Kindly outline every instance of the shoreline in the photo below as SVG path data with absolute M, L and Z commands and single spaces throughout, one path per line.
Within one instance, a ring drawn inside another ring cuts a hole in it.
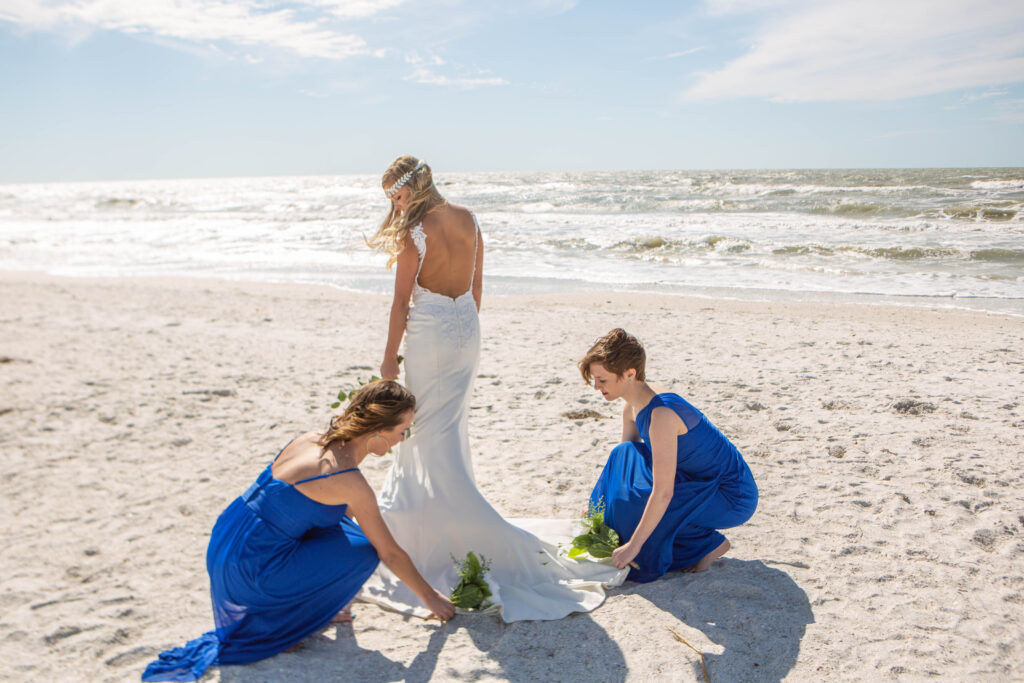
M 510 518 L 575 518 L 621 429 L 618 410 L 582 383 L 574 363 L 593 340 L 620 325 L 645 342 L 650 377 L 686 397 L 738 446 L 754 473 L 762 498 L 751 521 L 726 533 L 734 548 L 703 575 L 678 574 L 613 590 L 598 610 L 557 621 L 502 624 L 485 616 L 460 617 L 444 627 L 357 604 L 355 624 L 330 627 L 294 651 L 252 665 L 214 669 L 203 681 L 318 681 L 344 674 L 360 680 L 544 680 L 553 670 L 574 679 L 703 681 L 698 655 L 673 637 L 674 630 L 703 653 L 712 680 L 871 681 L 890 677 L 1007 680 L 1024 664 L 1024 517 L 1023 323 L 1013 316 L 958 310 L 838 303 L 733 301 L 630 292 L 594 292 L 568 295 L 486 295 L 483 302 L 481 359 L 471 404 L 469 430 L 476 482 L 493 507 Z M 0 532 L 6 551 L 0 558 L 0 679 L 133 680 L 160 650 L 181 645 L 212 628 L 204 556 L 211 527 L 222 509 L 244 490 L 290 436 L 325 424 L 335 393 L 376 372 L 385 337 L 390 295 L 350 294 L 330 287 L 168 277 L 74 278 L 0 271 L 0 453 L 0 514 L 13 522 Z M 364 463 L 364 475 L 378 489 L 391 462 L 387 456 Z
M 909 308 L 939 311 L 958 311 L 1020 318 L 1024 318 L 1024 298 L 1008 298 L 952 295 L 934 296 L 822 291 L 808 291 L 731 287 L 693 286 L 684 292 L 684 287 L 644 283 L 614 286 L 601 286 L 578 280 L 535 279 L 539 291 L 527 291 L 529 287 L 521 284 L 522 291 L 494 291 L 504 288 L 500 281 L 511 280 L 522 282 L 528 278 L 487 277 L 484 286 L 484 296 L 512 299 L 526 297 L 556 298 L 592 295 L 599 298 L 605 294 L 659 296 L 684 299 L 757 303 L 792 303 L 796 304 Z M 355 287 L 317 280 L 259 278 L 234 275 L 190 274 L 134 274 L 130 275 L 54 273 L 41 269 L 9 270 L 0 269 L 0 279 L 32 277 L 92 281 L 193 281 L 293 287 L 322 287 L 350 295 L 391 298 L 392 272 L 385 272 L 386 290 Z M 565 286 L 564 290 L 556 290 L 552 282 Z

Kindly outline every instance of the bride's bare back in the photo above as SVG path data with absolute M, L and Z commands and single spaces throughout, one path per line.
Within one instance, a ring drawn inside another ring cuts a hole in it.
M 456 298 L 471 290 L 479 249 L 475 223 L 471 213 L 463 207 L 449 204 L 424 216 L 422 226 L 426 239 L 426 253 L 419 271 L 418 284 L 426 289 L 452 298 Z

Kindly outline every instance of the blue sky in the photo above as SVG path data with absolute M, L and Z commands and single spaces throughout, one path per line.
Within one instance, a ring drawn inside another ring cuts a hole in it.
M 589 2 L 585 0 L 299 0 L 0 0 L 0 182 L 380 172 L 398 153 L 414 153 L 447 171 L 863 167 L 1024 166 L 1024 3 L 995 0 L 711 0 L 700 2 Z

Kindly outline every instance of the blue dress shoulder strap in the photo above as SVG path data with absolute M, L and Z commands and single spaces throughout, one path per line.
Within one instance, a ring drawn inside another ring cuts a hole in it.
M 655 395 L 644 409 L 637 415 L 636 422 L 642 434 L 649 428 L 651 416 L 655 407 L 667 407 L 678 415 L 688 430 L 694 429 L 701 421 L 703 414 L 679 395 L 672 392 L 664 392 Z
M 297 486 L 301 484 L 316 480 L 333 476 L 353 471 L 358 471 L 359 467 L 354 467 L 338 471 L 319 475 L 300 480 L 294 483 L 293 486 Z

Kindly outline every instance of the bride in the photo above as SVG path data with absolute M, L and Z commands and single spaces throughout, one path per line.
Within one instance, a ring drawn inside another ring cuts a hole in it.
M 490 560 L 491 602 L 505 621 L 558 619 L 576 611 L 591 611 L 604 601 L 604 586 L 620 584 L 626 572 L 602 563 L 572 560 L 560 555 L 554 541 L 569 541 L 575 533 L 574 522 L 543 520 L 504 520 L 476 488 L 469 449 L 467 418 L 473 381 L 476 375 L 480 346 L 479 311 L 482 293 L 483 243 L 475 216 L 468 209 L 448 203 L 435 188 L 429 165 L 407 154 L 398 158 L 383 175 L 382 186 L 392 205 L 370 245 L 389 253 L 388 267 L 397 264 L 394 296 L 381 376 L 395 380 L 399 372 L 398 348 L 404 335 L 405 384 L 418 400 L 411 436 L 401 446 L 379 496 L 382 515 L 398 543 L 405 548 L 426 581 L 445 594 L 458 582 L 452 557 L 461 560 L 469 550 Z M 387 568 L 380 568 L 365 585 L 359 598 L 394 610 L 426 617 L 431 613 Z

